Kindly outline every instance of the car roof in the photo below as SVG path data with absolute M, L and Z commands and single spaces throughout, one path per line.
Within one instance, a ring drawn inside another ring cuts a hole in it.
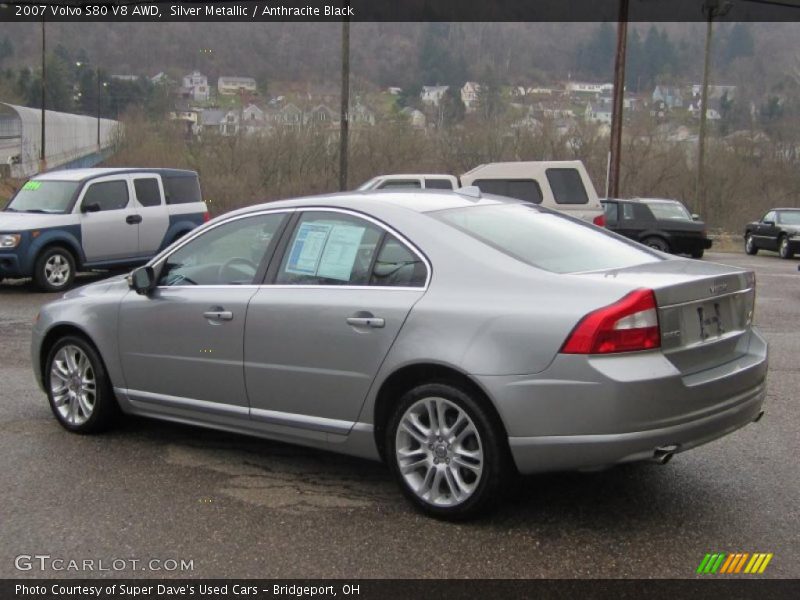
M 431 177 L 440 178 L 450 178 L 455 179 L 455 176 L 449 174 L 441 173 L 401 173 L 397 174 L 394 173 L 390 174 L 377 175 L 370 180 L 382 178 L 407 178 L 414 177 L 433 178 Z
M 176 169 L 119 167 L 121 168 L 94 168 L 72 169 L 54 170 L 36 175 L 32 178 L 38 181 L 52 180 L 53 181 L 82 181 L 108 175 L 134 173 L 152 173 L 164 175 L 181 176 L 197 176 L 196 172 L 190 170 Z
M 674 203 L 683 204 L 678 200 L 673 199 L 655 198 L 641 198 L 637 197 L 635 200 L 646 203 L 651 203 L 655 204 L 660 203 Z
M 363 211 L 371 207 L 400 208 L 419 213 L 424 213 L 442 210 L 480 206 L 511 204 L 524 204 L 522 201 L 483 193 L 479 198 L 447 190 L 423 190 L 411 192 L 388 190 L 371 190 L 369 191 L 352 191 L 268 202 L 239 209 L 235 214 L 243 214 L 267 209 L 296 208 L 315 206 Z

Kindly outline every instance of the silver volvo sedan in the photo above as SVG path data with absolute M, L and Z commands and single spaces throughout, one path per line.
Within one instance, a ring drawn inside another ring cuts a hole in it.
M 60 424 L 73 433 L 91 433 L 105 428 L 122 412 L 312 446 L 387 462 L 407 498 L 433 516 L 455 519 L 473 516 L 491 505 L 509 474 L 598 468 L 636 460 L 667 461 L 672 455 L 718 438 L 761 418 L 767 368 L 767 345 L 752 324 L 756 282 L 753 272 L 661 254 L 601 229 L 533 205 L 502 198 L 449 192 L 359 192 L 269 203 L 225 214 L 194 231 L 127 276 L 88 285 L 43 308 L 34 327 L 32 349 L 36 375 Z

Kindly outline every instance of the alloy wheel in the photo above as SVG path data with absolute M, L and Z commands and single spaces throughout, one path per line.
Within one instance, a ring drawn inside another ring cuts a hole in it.
M 54 254 L 46 260 L 44 267 L 45 278 L 49 284 L 55 287 L 59 287 L 64 285 L 68 282 L 70 275 L 71 267 L 68 260 L 61 254 Z
M 396 460 L 400 473 L 408 486 L 418 498 L 429 504 L 439 507 L 450 507 L 460 505 L 472 496 L 480 483 L 484 468 L 484 452 L 480 434 L 473 421 L 465 411 L 453 402 L 439 397 L 422 398 L 409 407 L 402 416 L 396 434 Z
M 97 384 L 95 372 L 90 360 L 83 350 L 74 345 L 66 345 L 58 350 L 51 363 L 50 378 L 50 391 L 52 395 L 53 403 L 61 418 L 70 425 L 79 426 L 85 423 L 91 416 L 94 411 L 97 394 Z

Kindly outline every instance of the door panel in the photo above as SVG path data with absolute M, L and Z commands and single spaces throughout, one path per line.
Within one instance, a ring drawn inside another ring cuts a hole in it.
M 340 420 L 351 424 L 356 420 L 369 387 L 414 303 L 422 296 L 423 290 L 387 289 L 313 288 L 285 286 L 261 288 L 250 303 L 247 316 L 248 326 L 245 335 L 245 378 L 254 420 L 269 420 L 271 416 L 260 411 L 271 411 Z M 384 319 L 382 328 L 379 321 L 370 326 L 370 319 Z M 347 319 L 364 319 L 350 324 Z
M 81 200 L 77 203 L 77 211 L 82 207 L 96 204 L 101 209 L 96 212 L 82 212 L 80 216 L 82 244 L 87 261 L 103 261 L 134 257 L 138 255 L 138 218 L 130 198 L 130 192 L 127 179 L 114 178 L 116 179 L 104 179 L 90 183 L 83 192 Z
M 248 406 L 242 376 L 242 343 L 247 304 L 255 292 L 255 287 L 227 287 L 215 288 L 179 286 L 158 289 L 149 297 L 130 292 L 124 299 L 119 322 L 120 351 L 126 384 L 131 399 L 144 398 L 138 392 L 159 397 L 169 396 L 225 405 Z M 204 316 L 209 312 L 230 313 L 230 319 Z
M 138 249 L 138 254 L 143 257 L 152 256 L 160 249 L 169 226 L 169 219 L 168 210 L 164 200 L 163 188 L 159 177 L 155 176 L 133 177 L 133 186 L 137 204 L 137 212 L 142 218 L 139 228 Z

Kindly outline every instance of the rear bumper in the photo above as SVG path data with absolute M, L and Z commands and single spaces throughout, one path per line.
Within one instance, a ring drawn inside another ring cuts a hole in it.
M 558 355 L 549 368 L 539 374 L 501 377 L 480 377 L 479 381 L 496 406 L 507 431 L 511 453 L 521 473 L 601 468 L 615 464 L 651 458 L 656 447 L 675 446 L 681 452 L 723 436 L 758 418 L 765 397 L 767 365 L 767 344 L 753 328 L 738 339 L 732 361 L 690 374 L 683 373 L 660 351 L 598 356 Z
M 598 468 L 629 462 L 651 459 L 657 447 L 676 446 L 676 453 L 685 451 L 724 436 L 754 421 L 759 417 L 767 388 L 763 383 L 734 399 L 735 406 L 716 414 L 676 426 L 652 430 L 619 434 L 529 437 L 510 437 L 509 444 L 517 467 L 521 473 Z

